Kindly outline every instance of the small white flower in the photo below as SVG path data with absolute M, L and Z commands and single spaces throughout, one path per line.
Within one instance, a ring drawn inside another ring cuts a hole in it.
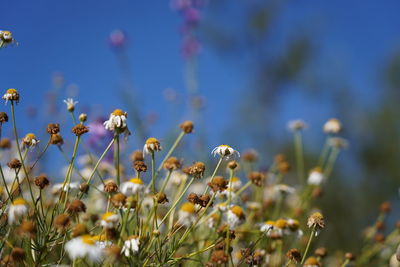
M 274 188 L 275 192 L 283 194 L 291 194 L 295 193 L 296 189 L 293 187 L 291 187 L 285 184 L 277 184 L 279 185 L 275 185 Z
M 314 168 L 310 173 L 307 180 L 308 184 L 313 185 L 319 186 L 320 185 L 326 180 L 326 176 L 323 173 L 321 169 L 317 167 L 318 168 Z
M 134 178 L 130 180 L 121 184 L 121 191 L 124 195 L 128 196 L 135 195 L 139 192 L 143 190 L 145 187 L 142 180 L 139 178 Z
M 269 231 L 275 228 L 274 227 L 275 222 L 270 220 L 269 220 L 265 222 L 260 224 L 260 231 L 265 232 Z
M 19 102 L 19 98 L 20 98 L 19 94 L 17 90 L 13 88 L 11 88 L 7 90 L 5 94 L 4 94 L 2 98 L 7 101 L 5 101 L 6 105 L 8 101 L 16 101 L 17 104 Z
M 338 119 L 334 118 L 332 118 L 325 123 L 323 127 L 323 131 L 328 134 L 335 134 L 339 133 L 342 129 L 342 127 L 341 123 Z
M 65 249 L 67 252 L 72 261 L 78 258 L 83 258 L 87 257 L 93 262 L 99 262 L 101 259 L 103 255 L 102 249 L 98 246 L 96 246 L 96 242 L 95 238 L 89 235 L 83 235 L 85 236 L 80 236 L 72 239 L 65 244 Z
M 238 190 L 242 187 L 242 183 L 238 177 L 232 177 L 229 182 L 228 184 L 228 188 L 232 188 L 234 192 Z
M 187 203 L 182 204 L 178 214 L 179 220 L 179 222 L 187 227 L 189 226 L 196 221 L 197 215 L 196 217 L 195 206 L 191 203 L 187 202 Z
M 144 156 L 149 155 L 157 151 L 161 151 L 162 149 L 162 148 L 159 141 L 155 138 L 153 137 L 151 137 L 147 139 L 143 149 L 143 154 Z
M 115 131 L 129 133 L 129 131 L 127 125 L 127 113 L 122 111 L 121 109 L 115 109 L 110 115 L 108 120 L 104 122 L 104 128 L 110 131 Z
M 74 191 L 79 190 L 79 183 L 77 182 L 72 182 L 68 184 L 60 183 L 54 184 L 52 188 L 52 193 L 54 194 L 59 193 L 63 188 L 63 191 L 67 192 L 68 191 Z
M 230 196 L 231 199 L 232 204 L 233 203 L 238 202 L 239 198 L 239 197 L 235 192 L 232 188 L 231 190 L 228 186 L 228 188 L 222 192 L 218 192 L 217 195 L 217 197 L 222 198 L 226 198 L 224 199 L 228 200 Z
M 181 171 L 177 170 L 176 170 L 171 173 L 170 181 L 172 185 L 178 186 L 182 183 L 186 182 L 188 175 Z M 168 187 L 168 184 L 167 185 Z
M 35 134 L 31 133 L 28 133 L 22 140 L 23 144 L 27 147 L 31 147 L 32 148 L 36 146 L 40 141 L 36 138 Z
M 25 216 L 28 212 L 27 202 L 22 198 L 16 198 L 18 199 L 14 199 L 14 200 L 9 208 L 8 213 L 8 222 L 9 224 L 13 224 L 17 222 L 21 217 Z
M 137 254 L 135 253 L 139 252 L 139 248 L 140 242 L 139 237 L 135 236 L 130 236 L 124 243 L 124 245 L 121 252 L 127 257 L 130 257 L 131 255 L 132 254 Z
M 103 227 L 109 229 L 115 228 L 117 225 L 119 221 L 119 215 L 116 214 L 112 212 L 105 212 L 107 213 L 103 214 L 100 224 Z
M 240 153 L 228 145 L 220 145 L 212 150 L 211 154 L 214 156 L 219 155 L 220 157 L 224 157 L 226 159 L 231 159 L 236 157 L 240 157 Z
M 303 130 L 306 126 L 305 122 L 301 120 L 293 120 L 288 122 L 288 128 L 289 130 L 295 132 L 293 131 L 298 131 Z
M 227 222 L 231 229 L 233 229 L 237 227 L 239 225 L 244 222 L 245 218 L 244 212 L 242 208 L 239 206 L 233 206 L 228 210 L 227 215 Z
M 67 105 L 67 110 L 71 112 L 74 111 L 75 107 L 75 106 L 78 102 L 79 101 L 75 101 L 71 98 L 69 98 L 65 100 L 62 101 Z

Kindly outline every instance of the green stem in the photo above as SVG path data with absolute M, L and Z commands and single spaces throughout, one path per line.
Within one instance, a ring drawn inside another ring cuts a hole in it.
M 304 168 L 304 157 L 303 150 L 302 135 L 301 131 L 295 131 L 294 134 L 294 143 L 295 147 L 296 161 L 298 176 L 299 181 L 301 185 L 304 185 L 305 183 Z
M 115 133 L 115 138 L 114 136 L 116 143 L 115 142 L 114 153 L 114 158 L 116 173 L 116 179 L 118 187 L 120 186 L 120 149 L 119 138 L 119 134 L 117 133 Z
M 211 182 L 212 180 L 215 176 L 223 160 L 223 156 L 222 158 L 221 156 L 212 174 L 212 176 L 211 176 L 209 181 Z M 208 185 L 203 193 L 203 195 L 207 193 L 209 189 Z
M 313 238 L 315 234 L 316 228 L 316 226 L 313 226 L 308 242 L 304 253 L 303 256 L 301 263 L 302 266 L 305 260 L 309 249 Z

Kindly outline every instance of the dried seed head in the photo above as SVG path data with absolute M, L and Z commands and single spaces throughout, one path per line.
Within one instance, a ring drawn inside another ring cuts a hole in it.
M 321 229 L 325 227 L 325 225 L 324 218 L 322 214 L 318 212 L 314 212 L 308 219 L 307 224 L 309 228 L 315 227 Z
M 204 194 L 199 197 L 198 201 L 197 205 L 198 204 L 203 207 L 206 207 L 209 203 L 211 199 L 210 195 L 208 194 Z M 210 203 L 210 206 L 214 205 L 213 204 L 213 203 L 214 202 Z
M 72 230 L 71 235 L 73 237 L 75 237 L 85 235 L 89 233 L 89 232 L 86 225 L 81 223 L 80 224 L 76 224 Z
M 107 181 L 109 182 L 106 182 L 104 187 L 104 191 L 108 193 L 114 193 L 118 191 L 118 187 L 116 183 L 112 181 Z
M 39 175 L 41 176 L 37 176 L 34 180 L 35 185 L 40 189 L 42 190 L 43 189 L 47 186 L 49 185 L 49 181 L 47 177 L 45 176 L 47 175 Z
M 11 252 L 11 257 L 14 262 L 20 262 L 24 261 L 24 260 L 26 256 L 24 249 L 16 247 L 14 247 Z
M 8 122 L 8 115 L 4 112 L 0 112 L 0 124 L 2 124 L 6 122 Z
M 227 190 L 228 181 L 226 180 L 221 176 L 215 176 L 208 184 L 209 187 L 215 192 L 220 191 L 218 192 L 223 192 L 226 188 Z
M 125 207 L 136 208 L 137 204 L 137 200 L 132 196 L 131 196 L 127 198 L 126 201 Z
M 20 161 L 17 159 L 15 158 L 13 159 L 7 163 L 7 166 L 12 169 L 16 169 L 16 170 L 20 168 L 22 165 Z
M 180 160 L 179 160 L 175 157 L 170 157 L 164 162 L 163 167 L 165 169 L 171 171 L 182 168 L 181 167 L 181 163 Z
M 377 221 L 375 224 L 375 228 L 380 231 L 383 231 L 385 229 L 385 225 L 384 222 L 380 221 Z
M 287 161 L 285 155 L 281 154 L 276 154 L 278 155 L 275 155 L 274 159 L 275 163 L 279 163 L 278 164 L 282 162 L 286 162 Z
M 90 187 L 88 183 L 83 183 L 79 185 L 79 188 L 80 192 L 85 193 L 85 194 L 88 193 Z
M 85 125 L 81 124 L 79 124 L 75 125 L 72 129 L 72 131 L 76 136 L 80 136 L 88 132 L 89 132 L 89 130 Z
M 4 138 L 0 140 L 0 148 L 3 149 L 10 149 L 11 147 L 11 143 L 10 139 L 6 138 Z
M 211 262 L 215 263 L 216 264 L 221 265 L 228 262 L 228 257 L 225 253 L 224 250 L 214 250 L 211 256 Z
M 51 135 L 58 134 L 60 131 L 60 125 L 57 123 L 51 123 L 49 124 L 48 124 L 47 128 L 47 132 Z
M 111 203 L 112 203 L 114 207 L 119 208 L 123 207 L 125 205 L 126 201 L 126 199 L 127 199 L 125 195 L 121 193 L 116 193 L 118 194 L 114 194 L 111 198 Z
M 189 194 L 187 198 L 188 202 L 189 202 L 193 204 L 197 204 L 199 200 L 199 198 L 197 194 L 192 192 L 192 193 Z
M 141 150 L 138 150 L 134 151 L 131 155 L 131 160 L 134 161 L 142 161 L 144 160 L 143 153 Z
M 257 186 L 261 187 L 263 183 L 265 176 L 263 173 L 254 171 L 248 174 L 248 178 L 251 182 Z
M 58 132 L 57 134 L 53 134 L 51 135 L 50 144 L 54 145 L 58 145 L 60 146 L 64 144 L 64 141 L 62 137 Z
M 279 163 L 278 163 L 277 167 L 280 172 L 284 174 L 287 174 L 290 170 L 290 165 L 287 161 L 283 161 Z
M 235 161 L 233 160 L 229 162 L 227 166 L 228 166 L 229 169 L 234 170 L 238 167 L 238 163 Z
M 147 166 L 144 161 L 141 161 L 137 160 L 133 162 L 133 168 L 138 172 L 146 172 L 147 170 Z
M 167 197 L 165 193 L 161 192 L 160 192 L 156 194 L 155 197 L 157 201 L 159 204 L 163 204 L 169 202 Z
M 244 161 L 250 162 L 254 162 L 258 160 L 258 154 L 254 149 L 250 149 L 243 153 L 242 157 Z
M 286 254 L 286 255 L 288 258 L 289 259 L 296 263 L 301 262 L 302 257 L 300 251 L 297 249 L 290 249 Z
M 221 225 L 217 230 L 217 234 L 221 237 L 225 238 L 227 237 L 228 229 L 227 225 Z M 234 230 L 230 229 L 229 228 L 230 233 L 229 236 L 231 240 L 232 238 L 232 240 L 236 238 L 236 235 Z
M 87 114 L 83 113 L 82 112 L 79 116 L 79 121 L 82 122 L 86 122 L 87 120 Z
M 327 249 L 323 247 L 319 247 L 321 248 L 317 248 L 314 253 L 317 256 L 323 258 L 327 256 Z
M 23 221 L 19 227 L 17 232 L 22 235 L 26 236 L 33 237 L 35 236 L 37 231 L 36 229 L 36 225 L 31 221 Z
M 55 216 L 54 224 L 55 228 L 60 229 L 64 229 L 68 226 L 70 222 L 70 218 L 69 215 L 65 214 L 61 214 L 56 217 Z
M 390 202 L 383 202 L 380 206 L 380 212 L 385 213 L 389 213 L 391 210 L 391 206 Z
M 86 207 L 84 203 L 81 200 L 77 199 L 75 200 L 74 200 L 68 205 L 67 210 L 68 212 L 76 214 L 76 213 L 85 212 L 86 212 Z
M 186 170 L 188 174 L 196 178 L 202 178 L 204 174 L 205 170 L 205 164 L 202 162 L 195 162 Z
M 192 133 L 194 126 L 192 121 L 186 121 L 182 123 L 181 122 L 180 127 L 184 133 L 185 132 L 187 134 Z

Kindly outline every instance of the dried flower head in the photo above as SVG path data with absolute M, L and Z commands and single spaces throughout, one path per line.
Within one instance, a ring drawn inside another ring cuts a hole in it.
M 57 216 L 56 216 L 54 220 L 54 226 L 56 229 L 63 230 L 67 228 L 69 226 L 70 222 L 70 216 L 66 214 L 61 214 Z
M 16 170 L 20 168 L 21 168 L 22 164 L 21 163 L 18 159 L 15 158 L 13 159 L 7 163 L 7 165 L 10 169 L 14 169 Z
M 46 175 L 41 174 L 43 175 L 37 176 L 34 180 L 34 182 L 37 187 L 42 190 L 43 189 L 47 186 L 49 185 L 49 181 L 47 177 L 46 176 Z
M 233 160 L 231 161 L 227 164 L 227 167 L 232 170 L 235 170 L 238 166 L 238 165 L 237 161 Z
M 175 157 L 170 157 L 166 160 L 165 161 L 163 165 L 163 168 L 169 171 L 173 171 L 174 170 L 179 169 L 181 168 L 181 164 L 180 160 L 179 160 Z
M 161 192 L 158 192 L 155 196 L 156 200 L 159 204 L 163 204 L 169 202 L 169 201 L 165 193 Z
M 193 122 L 188 120 L 189 121 L 185 121 L 179 125 L 183 132 L 185 132 L 187 134 L 192 133 L 194 127 Z
M 133 167 L 138 173 L 141 172 L 146 172 L 147 170 L 147 166 L 144 161 L 134 161 L 133 163 Z
M 77 199 L 75 199 L 68 205 L 67 210 L 69 212 L 73 214 L 75 214 L 83 212 L 83 213 L 86 212 L 86 206 L 81 200 Z
M 72 134 L 73 132 L 76 136 L 80 136 L 88 132 L 89 132 L 88 126 L 87 128 L 86 126 L 82 124 L 79 124 L 75 125 L 72 129 Z
M 391 205 L 390 202 L 383 202 L 380 206 L 379 210 L 381 211 L 379 212 L 386 213 L 390 213 L 391 209 Z
M 20 96 L 17 90 L 13 88 L 9 88 L 3 96 L 2 98 L 7 101 L 5 102 L 7 103 L 9 101 L 15 101 L 16 104 L 18 104 L 20 99 Z
M 228 258 L 227 254 L 225 254 L 224 250 L 214 250 L 211 256 L 211 262 L 216 263 L 214 264 L 222 265 L 228 262 Z
M 137 150 L 133 152 L 132 152 L 131 156 L 131 160 L 134 162 L 135 161 L 142 161 L 144 160 L 143 153 L 141 150 Z
M 111 203 L 112 203 L 114 207 L 119 208 L 123 207 L 125 205 L 127 197 L 124 194 L 120 193 L 116 193 L 118 194 L 114 194 L 111 198 Z
M 261 186 L 262 186 L 265 175 L 263 173 L 254 171 L 248 174 L 248 179 L 255 185 L 260 187 Z
M 87 235 L 89 232 L 86 225 L 81 223 L 77 224 L 73 227 L 71 234 L 72 237 L 75 237 L 83 235 Z
M 31 221 L 23 221 L 19 227 L 17 232 L 22 235 L 26 236 L 31 237 L 31 238 L 35 236 L 37 231 L 35 223 L 34 223 Z
M 14 247 L 11 252 L 11 254 L 10 254 L 13 261 L 19 263 L 17 262 L 22 262 L 24 261 L 26 256 L 24 248 Z
M 0 124 L 2 124 L 6 122 L 8 122 L 8 115 L 4 112 L 0 112 Z
M 313 228 L 315 227 L 318 231 L 318 229 L 322 229 L 325 227 L 325 223 L 324 218 L 322 214 L 318 212 L 314 212 L 308 219 L 307 224 L 309 228 Z
M 303 267 L 320 267 L 321 265 L 321 264 L 317 258 L 313 257 L 308 257 L 304 263 Z
M 223 192 L 226 188 L 227 190 L 228 181 L 226 180 L 221 176 L 216 176 L 212 178 L 212 179 L 208 184 L 209 187 L 215 192 L 220 191 L 218 192 Z
M 2 31 L 1 29 L 0 34 L 0 48 L 4 47 L 12 43 L 16 42 L 14 38 L 13 37 L 12 33 L 9 31 Z
M 250 149 L 244 152 L 242 157 L 244 161 L 250 162 L 251 163 L 257 161 L 259 156 L 258 155 L 257 151 L 253 149 Z
M 327 254 L 327 249 L 323 247 L 319 247 L 321 248 L 317 248 L 314 253 L 316 256 L 322 258 L 326 257 L 328 253 Z
M 290 260 L 296 263 L 302 262 L 301 261 L 302 257 L 300 251 L 297 249 L 290 249 L 286 254 L 286 255 L 288 258 Z
M 52 135 L 56 134 L 60 132 L 60 125 L 57 123 L 50 123 L 49 125 L 48 123 L 47 129 L 46 129 L 49 134 Z
M 90 188 L 89 184 L 84 182 L 85 183 L 81 183 L 79 186 L 80 193 L 81 192 L 86 194 L 87 192 L 88 194 L 88 192 Z
M 105 181 L 104 191 L 108 193 L 114 193 L 118 191 L 118 186 L 115 182 L 111 181 L 107 181 L 106 183 Z
M 62 137 L 58 132 L 57 134 L 55 134 L 51 135 L 50 144 L 55 145 L 56 145 L 60 146 L 64 144 L 64 141 Z
M 206 167 L 204 163 L 202 162 L 195 162 L 189 167 L 185 169 L 186 173 L 196 178 L 201 178 L 205 175 L 204 174 Z
M 11 147 L 11 143 L 10 139 L 6 138 L 4 138 L 0 140 L 0 148 L 3 149 L 10 149 Z

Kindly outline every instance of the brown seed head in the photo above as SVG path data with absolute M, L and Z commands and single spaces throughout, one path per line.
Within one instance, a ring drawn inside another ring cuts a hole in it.
M 304 263 L 304 267 L 308 267 L 321 266 L 321 263 L 314 257 L 308 257 Z
M 11 257 L 14 262 L 20 262 L 24 261 L 24 260 L 26 256 L 24 249 L 16 247 L 14 247 L 11 252 Z
M 175 157 L 169 157 L 165 162 L 164 161 L 163 168 L 169 171 L 173 171 L 174 170 L 179 169 L 181 168 L 181 164 L 180 160 L 179 160 Z
M 321 248 L 317 248 L 314 253 L 317 256 L 323 258 L 327 256 L 327 249 L 323 247 L 319 247 Z
M 390 202 L 383 202 L 380 206 L 380 212 L 385 213 L 389 213 L 391 210 L 391 206 Z
M 185 121 L 179 125 L 183 132 L 185 132 L 187 134 L 192 133 L 194 127 L 193 122 L 188 120 L 189 121 Z
M 301 262 L 302 257 L 300 251 L 297 249 L 290 249 L 286 254 L 287 258 L 295 262 L 296 263 Z
M 10 139 L 6 138 L 4 138 L 0 140 L 0 148 L 3 149 L 10 149 L 11 147 L 11 143 Z
M 22 235 L 26 236 L 33 237 L 35 236 L 37 231 L 36 229 L 36 225 L 31 221 L 25 221 L 21 223 L 21 224 L 18 228 L 17 232 Z
M 86 212 L 86 207 L 84 203 L 80 200 L 79 199 L 75 199 L 68 205 L 67 210 L 68 212 L 76 214 L 76 213 L 85 212 Z
M 90 188 L 89 184 L 87 183 L 81 183 L 79 186 L 80 193 L 81 192 L 86 194 L 87 192 L 88 194 L 88 192 Z
M 126 201 L 126 199 L 127 199 L 125 195 L 121 193 L 116 193 L 118 194 L 114 194 L 111 198 L 111 203 L 112 203 L 114 207 L 119 208 L 120 208 L 125 205 Z
M 318 212 L 315 212 L 309 217 L 307 223 L 308 227 L 312 228 L 313 227 L 319 228 L 321 229 L 325 227 L 325 225 L 324 218 L 322 214 Z
M 193 204 L 197 204 L 199 200 L 199 198 L 197 194 L 192 192 L 192 193 L 189 194 L 187 198 L 188 202 L 189 202 Z
M 374 240 L 378 243 L 383 243 L 385 240 L 385 236 L 381 233 L 376 233 L 374 237 Z
M 242 157 L 244 161 L 250 162 L 254 162 L 258 160 L 258 154 L 254 149 L 250 149 L 243 153 Z
M 37 176 L 34 180 L 35 185 L 40 189 L 42 190 L 43 189 L 48 186 L 50 182 L 49 181 L 47 177 L 45 176 L 47 175 L 39 175 L 41 176 Z
M 206 168 L 204 163 L 202 162 L 195 162 L 187 169 L 187 173 L 192 176 L 196 178 L 202 178 L 204 174 Z
M 238 167 L 238 163 L 235 161 L 233 160 L 228 163 L 228 168 L 232 170 L 234 170 Z
M 227 189 L 228 181 L 226 180 L 221 176 L 215 176 L 208 184 L 213 191 L 215 192 L 220 191 L 218 192 L 222 192 Z
M 89 132 L 89 130 L 85 125 L 81 124 L 79 124 L 75 125 L 72 129 L 72 134 L 73 132 L 76 136 L 80 136 L 88 132 Z
M 198 201 L 197 205 L 198 204 L 203 207 L 206 207 L 210 201 L 211 199 L 210 195 L 208 194 L 203 194 L 205 195 L 201 195 L 198 200 Z M 209 205 L 211 206 L 214 204 L 212 203 Z
M 51 137 L 50 144 L 55 145 L 56 145 L 60 146 L 64 144 L 64 141 L 62 137 L 62 136 L 59 133 L 51 135 Z
M 8 115 L 4 112 L 0 112 L 0 124 L 2 124 L 6 122 L 8 122 Z
M 263 173 L 254 171 L 248 174 L 248 179 L 255 185 L 260 187 L 261 186 L 262 186 L 265 175 Z
M 141 150 L 138 150 L 134 151 L 131 155 L 131 160 L 134 161 L 142 161 L 144 160 L 143 153 Z
M 60 125 L 57 123 L 52 123 L 48 124 L 47 128 L 47 132 L 51 135 L 52 135 L 56 134 L 60 132 Z
M 116 183 L 112 181 L 107 181 L 109 182 L 106 182 L 104 187 L 104 191 L 108 193 L 114 193 L 118 191 L 118 187 Z
M 15 158 L 13 159 L 7 163 L 7 166 L 12 169 L 16 169 L 16 170 L 20 168 L 22 165 L 20 161 L 17 159 Z
M 169 202 L 167 197 L 165 193 L 161 192 L 158 192 L 155 196 L 155 197 L 157 201 L 157 203 L 162 204 Z
M 80 224 L 76 224 L 73 228 L 71 234 L 72 237 L 75 237 L 88 234 L 89 232 L 86 225 L 81 223 Z
M 283 162 L 278 163 L 277 167 L 280 172 L 284 174 L 287 174 L 290 170 L 290 165 L 287 161 L 283 161 Z
M 215 263 L 216 264 L 221 265 L 228 262 L 228 257 L 225 253 L 224 250 L 214 250 L 211 256 L 211 262 Z
M 144 161 L 134 161 L 133 164 L 133 168 L 138 172 L 146 172 L 147 170 L 147 166 Z

